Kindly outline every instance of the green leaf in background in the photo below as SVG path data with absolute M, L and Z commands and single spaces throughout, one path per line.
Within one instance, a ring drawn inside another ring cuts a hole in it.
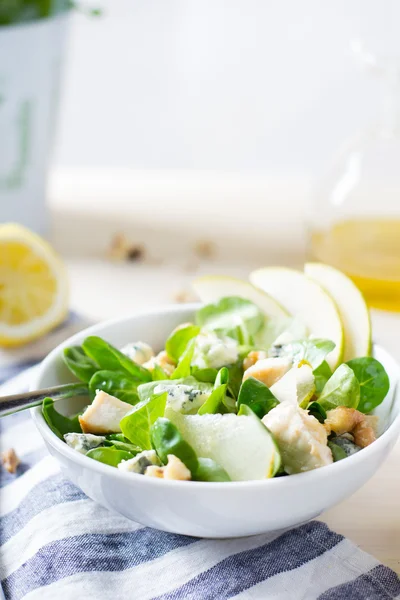
M 347 364 L 341 364 L 336 370 L 323 388 L 321 395 L 318 399 L 318 403 L 326 410 L 330 410 L 339 406 L 343 406 L 353 408 L 357 408 L 360 400 L 360 385 L 352 369 Z
M 195 339 L 192 339 L 187 345 L 185 350 L 181 356 L 177 366 L 171 376 L 171 380 L 181 379 L 190 376 L 191 372 L 191 362 L 193 358 L 195 347 Z
M 224 403 L 224 399 L 229 379 L 229 373 L 228 368 L 224 367 L 220 369 L 217 375 L 212 393 L 202 406 L 197 410 L 199 415 L 207 414 L 226 413 L 227 411 Z
M 42 413 L 46 422 L 50 428 L 62 441 L 65 433 L 82 433 L 82 430 L 79 421 L 78 415 L 73 417 L 67 417 L 56 411 L 54 405 L 54 401 L 48 397 L 43 400 L 42 409 Z
M 168 355 L 177 362 L 178 362 L 180 358 L 184 352 L 190 340 L 194 338 L 198 335 L 200 331 L 200 327 L 195 325 L 189 324 L 185 326 L 177 329 L 168 337 L 165 348 Z
M 206 327 L 212 330 L 217 330 L 228 334 L 229 331 L 234 332 L 238 326 L 246 331 L 246 336 L 253 336 L 263 326 L 265 318 L 259 308 L 253 303 L 248 300 L 238 297 L 226 297 L 221 299 L 216 303 L 207 305 L 198 310 L 196 314 L 196 324 L 202 327 Z
M 294 341 L 288 344 L 288 349 L 290 349 L 293 354 L 294 361 L 299 362 L 303 360 L 309 363 L 314 370 L 318 368 L 325 359 L 325 358 L 335 347 L 335 343 L 328 339 L 317 338 L 313 339 L 309 339 Z
M 272 409 L 276 407 L 279 403 L 268 387 L 263 383 L 252 377 L 250 377 L 244 381 L 241 386 L 237 402 L 238 406 L 245 405 L 249 406 L 252 410 L 260 419 Z
M 389 391 L 390 385 L 389 378 L 383 366 L 379 361 L 372 357 L 354 358 L 346 363 L 351 368 L 358 380 L 360 385 L 360 402 L 358 406 L 358 410 L 364 413 L 368 413 L 381 404 Z
M 152 381 L 152 375 L 148 370 L 134 362 L 116 348 L 98 336 L 89 336 L 84 341 L 82 345 L 84 352 L 98 364 L 101 370 L 118 371 L 125 371 L 135 379 L 143 382 Z
M 328 441 L 328 446 L 331 450 L 334 463 L 345 458 L 347 458 L 347 455 L 345 451 L 338 445 L 331 441 Z
M 125 416 L 120 423 L 121 431 L 128 440 L 143 450 L 152 450 L 150 431 L 153 424 L 158 418 L 164 415 L 168 394 L 164 393 L 160 395 L 152 397 L 139 403 L 134 407 L 132 412 Z
M 198 462 L 197 457 L 193 449 L 184 439 L 175 425 L 168 419 L 162 417 L 157 419 L 151 427 L 151 436 L 152 444 L 160 459 L 165 465 L 168 461 L 168 455 L 173 455 L 180 459 L 192 473 L 193 476 L 196 472 L 198 467 Z
M 134 457 L 132 453 L 112 447 L 99 447 L 89 450 L 86 455 L 86 456 L 95 460 L 111 466 L 116 467 L 123 460 L 128 460 Z
M 325 385 L 332 375 L 332 371 L 328 363 L 324 360 L 317 368 L 313 370 L 313 372 L 315 379 L 316 394 L 319 395 L 322 391 Z
M 99 370 L 99 366 L 96 362 L 86 355 L 82 347 L 80 346 L 72 346 L 63 350 L 63 358 L 66 365 L 75 376 L 82 381 L 88 383 L 95 372 Z
M 194 476 L 194 480 L 198 481 L 215 482 L 222 482 L 231 481 L 231 479 L 226 471 L 217 463 L 213 460 L 208 458 L 198 458 L 198 467 L 196 471 Z
M 98 389 L 102 390 L 116 397 L 120 400 L 128 403 L 134 405 L 140 400 L 137 392 L 138 382 L 127 376 L 126 372 L 110 371 L 106 370 L 102 370 L 95 373 L 90 380 L 89 385 L 91 396 L 93 399 Z
M 315 417 L 320 423 L 324 423 L 327 417 L 327 415 L 325 409 L 318 403 L 320 402 L 313 402 L 308 405 L 307 409 L 310 415 Z

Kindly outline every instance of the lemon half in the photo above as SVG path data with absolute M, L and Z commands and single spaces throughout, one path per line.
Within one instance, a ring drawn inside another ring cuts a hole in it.
M 38 338 L 64 320 L 68 310 L 68 280 L 66 270 L 62 261 L 48 243 L 39 236 L 17 224 L 0 224 L 0 346 L 16 346 Z

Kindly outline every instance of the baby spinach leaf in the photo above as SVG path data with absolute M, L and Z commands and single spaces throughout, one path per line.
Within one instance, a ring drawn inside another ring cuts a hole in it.
M 315 379 L 316 394 L 319 395 L 327 382 L 332 375 L 332 371 L 328 363 L 324 360 L 317 368 L 313 370 L 313 372 Z
M 151 428 L 151 438 L 152 444 L 160 459 L 165 465 L 168 461 L 168 455 L 174 455 L 182 461 L 194 476 L 198 468 L 198 459 L 193 449 L 184 439 L 175 425 L 168 419 L 161 417 L 155 421 Z
M 148 370 L 134 362 L 116 348 L 101 338 L 96 336 L 89 336 L 84 341 L 82 346 L 86 354 L 98 364 L 101 370 L 119 371 L 123 371 L 140 381 L 146 382 L 152 380 L 152 375 Z
M 163 369 L 157 364 L 155 364 L 153 369 L 152 370 L 152 377 L 153 381 L 162 381 L 167 380 L 170 378 L 169 377 Z
M 207 305 L 198 310 L 196 314 L 196 324 L 202 327 L 206 327 L 212 330 L 218 330 L 226 333 L 230 331 L 234 331 L 238 325 L 246 328 L 246 335 L 254 335 L 263 326 L 265 317 L 257 306 L 248 300 L 238 297 L 225 297 L 213 304 Z
M 120 423 L 121 431 L 128 440 L 143 450 L 148 450 L 152 449 L 150 431 L 153 424 L 158 418 L 164 415 L 167 398 L 167 392 L 160 395 L 152 397 L 137 404 L 130 413 L 123 418 Z
M 318 402 L 325 410 L 329 410 L 341 406 L 353 408 L 357 408 L 360 398 L 360 385 L 354 373 L 350 367 L 343 363 L 336 370 L 325 385 L 319 398 Z
M 93 399 L 98 389 L 102 390 L 116 397 L 120 400 L 128 403 L 134 405 L 140 400 L 137 393 L 138 381 L 131 378 L 124 372 L 102 370 L 96 372 L 92 377 L 89 383 L 89 390 Z
M 320 423 L 324 423 L 327 417 L 326 411 L 325 410 L 322 406 L 322 405 L 317 402 L 313 402 L 308 405 L 307 409 L 310 415 L 315 417 Z
M 100 367 L 96 362 L 86 355 L 81 346 L 74 346 L 63 349 L 63 358 L 65 363 L 73 374 L 82 381 L 88 383 L 93 375 Z
M 219 371 L 215 381 L 214 388 L 208 399 L 205 402 L 198 410 L 198 415 L 207 414 L 226 413 L 227 409 L 224 403 L 224 399 L 229 379 L 229 372 L 227 368 L 223 367 Z
M 177 329 L 170 335 L 166 342 L 165 348 L 168 355 L 176 361 L 178 361 L 185 350 L 190 340 L 198 335 L 200 331 L 200 327 L 195 325 L 189 324 L 187 326 Z
M 219 482 L 231 481 L 231 479 L 226 471 L 217 463 L 213 460 L 208 458 L 198 458 L 198 467 L 194 476 L 194 480 L 198 481 Z
M 50 428 L 62 441 L 65 433 L 82 433 L 78 415 L 73 417 L 67 417 L 55 410 L 54 401 L 48 397 L 43 400 L 42 407 L 42 413 L 46 422 Z
M 115 467 L 123 460 L 127 460 L 133 458 L 134 454 L 131 453 L 124 450 L 118 449 L 115 447 L 100 447 L 89 450 L 86 455 L 86 456 L 93 459 L 108 465 Z
M 130 441 L 121 434 L 108 434 L 104 443 L 104 446 L 111 446 L 116 448 L 119 450 L 123 450 L 132 453 L 132 455 L 136 455 L 137 453 L 141 452 L 141 448 L 129 442 Z
M 334 463 L 335 462 L 336 462 L 343 459 L 347 457 L 347 455 L 345 451 L 338 445 L 331 441 L 328 441 L 328 446 L 331 450 Z
M 191 373 L 197 380 L 201 382 L 205 382 L 214 384 L 216 378 L 219 370 L 212 368 L 208 368 L 200 369 L 196 367 L 191 367 Z
M 179 379 L 184 378 L 190 376 L 191 370 L 191 361 L 192 361 L 195 348 L 195 339 L 192 339 L 188 344 L 180 359 L 176 368 L 172 374 L 170 379 Z
M 242 361 L 237 361 L 239 362 L 233 364 L 227 367 L 229 373 L 229 377 L 228 390 L 232 397 L 236 400 L 239 394 L 240 389 L 242 382 L 244 370 L 243 369 L 243 365 Z
M 241 386 L 237 402 L 238 406 L 245 405 L 249 406 L 258 417 L 261 418 L 273 408 L 277 406 L 279 403 L 268 387 L 263 383 L 252 377 L 250 377 L 244 381 Z
M 318 368 L 325 359 L 325 358 L 335 347 L 335 343 L 328 339 L 317 338 L 313 339 L 309 339 L 294 341 L 287 345 L 291 350 L 295 362 L 299 362 L 303 360 L 309 363 L 314 370 Z
M 372 357 L 354 358 L 346 363 L 351 368 L 358 380 L 360 385 L 360 402 L 358 406 L 358 410 L 364 413 L 368 413 L 382 403 L 388 392 L 390 385 L 389 378 L 383 366 L 379 361 Z

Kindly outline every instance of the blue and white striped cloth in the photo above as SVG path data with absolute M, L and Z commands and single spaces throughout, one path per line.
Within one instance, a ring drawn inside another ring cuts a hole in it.
M 98 506 L 62 476 L 56 463 L 48 454 L 28 414 L 21 413 L 2 419 L 0 443 L 3 450 L 13 446 L 22 461 L 15 476 L 2 469 L 0 483 L 0 545 L 0 577 L 5 600 L 162 600 L 219 600 L 230 598 L 245 600 L 386 600 L 400 597 L 400 579 L 395 573 L 320 522 L 314 521 L 289 531 L 231 540 L 205 540 L 161 532 L 129 521 Z M 63 337 L 67 337 L 78 324 L 73 318 L 49 337 L 23 351 L 23 356 L 18 352 L 0 354 L 0 382 L 12 377 L 0 389 L 3 394 L 27 389 L 33 366 L 17 374 L 38 359 Z

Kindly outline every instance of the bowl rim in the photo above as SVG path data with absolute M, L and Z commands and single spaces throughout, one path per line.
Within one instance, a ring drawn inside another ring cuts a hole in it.
M 219 490 L 248 489 L 258 490 L 267 486 L 286 488 L 302 484 L 306 485 L 316 480 L 336 475 L 352 467 L 356 469 L 358 464 L 370 458 L 391 442 L 395 442 L 400 433 L 400 410 L 393 421 L 374 443 L 343 460 L 313 470 L 284 477 L 277 477 L 260 480 L 217 482 L 162 480 L 158 478 L 144 477 L 140 474 L 126 472 L 111 466 L 89 458 L 71 448 L 52 431 L 45 421 L 41 411 L 41 405 L 30 409 L 31 416 L 43 439 L 58 452 L 77 465 L 118 480 L 137 483 L 141 481 L 144 486 L 168 486 L 191 489 L 198 487 L 205 489 Z M 163 305 L 155 308 L 138 310 L 130 314 L 101 321 L 82 330 L 69 337 L 51 351 L 43 360 L 35 370 L 30 389 L 38 389 L 43 372 L 54 362 L 64 348 L 78 342 L 84 337 L 95 334 L 100 329 L 123 323 L 132 319 L 193 311 L 197 310 L 203 304 L 199 303 L 184 303 L 176 305 Z M 373 348 L 379 348 L 394 363 L 400 383 L 400 366 L 393 356 L 386 350 L 377 344 L 373 344 Z M 392 393 L 396 394 L 397 385 Z

